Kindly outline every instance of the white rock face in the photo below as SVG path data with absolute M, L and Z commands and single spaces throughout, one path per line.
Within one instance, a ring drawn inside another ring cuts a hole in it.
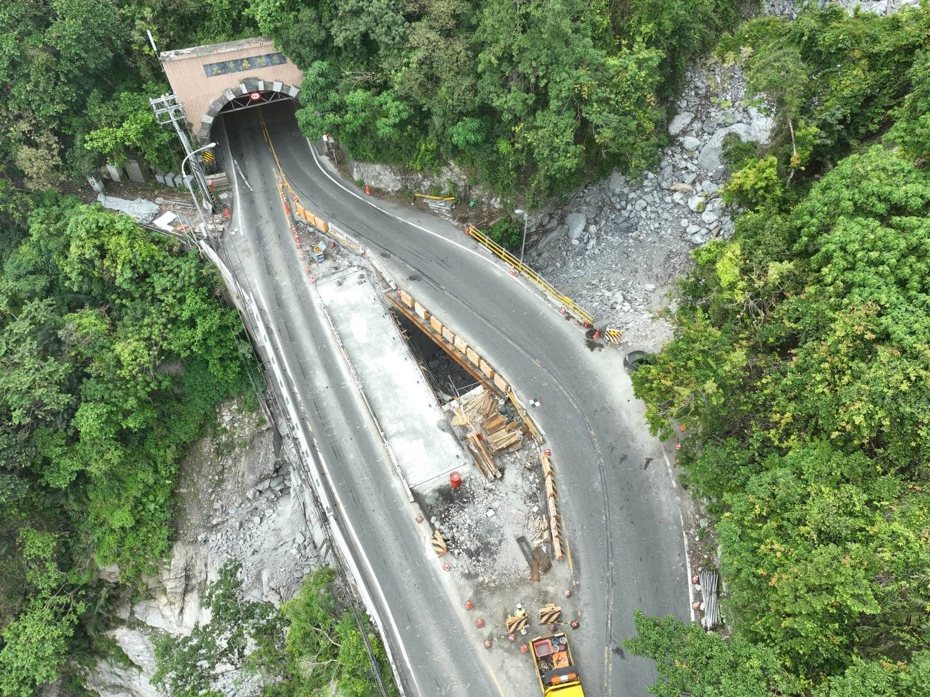
M 84 678 L 86 688 L 104 697 L 164 697 L 137 668 L 130 668 L 117 664 L 111 658 L 97 663 L 94 669 L 85 674 Z
M 195 442 L 182 467 L 178 489 L 180 497 L 176 539 L 170 555 L 157 575 L 143 578 L 150 592 L 146 598 L 116 611 L 126 624 L 108 633 L 133 664 L 132 668 L 107 658 L 85 673 L 87 688 L 103 697 L 153 697 L 163 695 L 148 682 L 156 667 L 152 639 L 159 634 L 185 635 L 197 624 L 210 622 L 210 611 L 202 606 L 203 592 L 225 562 L 233 558 L 242 564 L 243 590 L 247 597 L 279 603 L 294 595 L 304 575 L 316 565 L 323 535 L 315 510 L 289 464 L 294 458 L 285 447 L 276 448 L 273 432 L 259 412 L 247 412 L 237 403 L 222 404 L 218 414 L 219 430 Z M 248 690 L 233 683 L 241 677 L 233 670 L 229 683 L 216 687 L 226 696 L 259 694 L 259 687 L 251 683 Z M 118 576 L 117 568 L 103 571 L 110 579 Z

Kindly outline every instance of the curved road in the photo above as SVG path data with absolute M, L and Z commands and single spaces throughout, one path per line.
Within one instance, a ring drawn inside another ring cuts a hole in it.
M 575 593 L 584 609 L 581 628 L 572 637 L 587 694 L 639 697 L 656 678 L 651 662 L 626 656 L 617 644 L 634 635 L 633 612 L 638 609 L 650 614 L 688 616 L 687 573 L 677 495 L 661 445 L 648 435 L 618 350 L 589 351 L 580 328 L 567 322 L 535 292 L 510 275 L 457 227 L 442 219 L 390 203 L 369 201 L 353 186 L 327 170 L 298 131 L 291 104 L 279 103 L 261 108 L 281 165 L 305 205 L 322 217 L 333 221 L 382 254 L 380 260 L 396 279 L 488 358 L 524 395 L 544 402 L 535 414 L 552 447 L 563 515 L 578 584 Z M 228 130 L 231 149 L 255 189 L 252 204 L 260 207 L 262 196 L 277 206 L 277 194 L 259 149 L 263 147 L 255 110 L 224 115 L 222 125 Z M 265 253 L 295 255 L 287 231 L 263 247 Z M 440 656 L 420 676 L 453 670 Z M 427 689 L 424 695 L 444 693 Z

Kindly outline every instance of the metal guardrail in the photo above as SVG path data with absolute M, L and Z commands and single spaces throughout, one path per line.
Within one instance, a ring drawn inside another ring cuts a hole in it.
M 546 294 L 551 299 L 557 303 L 585 327 L 593 326 L 593 317 L 572 299 L 564 295 L 530 267 L 473 225 L 469 224 L 465 229 L 466 233 L 519 273 L 523 275 Z
M 243 289 L 229 268 L 210 245 L 201 240 L 196 244 L 201 252 L 217 269 L 242 318 L 243 323 L 255 342 L 259 356 L 263 353 L 274 380 L 268 387 L 277 389 L 283 408 L 283 414 L 294 443 L 298 458 L 304 469 L 299 475 L 309 475 L 311 487 L 321 512 L 324 531 L 347 578 L 355 589 L 371 621 L 385 640 L 383 646 L 399 692 L 405 694 L 403 683 L 391 642 L 387 641 L 387 623 L 352 550 L 361 547 L 350 524 L 345 532 L 334 502 L 324 485 L 323 456 L 312 433 L 305 427 L 290 387 L 294 382 L 280 357 L 285 354 L 275 331 L 265 323 L 255 297 Z M 356 615 L 360 630 L 364 636 L 365 629 Z M 381 602 L 387 605 L 382 595 Z
M 540 289 L 553 301 L 558 304 L 562 312 L 571 316 L 586 328 L 594 327 L 594 319 L 592 315 L 572 299 L 560 292 L 533 269 L 473 225 L 468 224 L 465 229 L 466 234 L 473 238 L 497 257 L 512 267 L 514 271 L 524 276 Z M 615 328 L 607 328 L 599 335 L 611 345 L 620 345 L 622 341 L 622 331 Z

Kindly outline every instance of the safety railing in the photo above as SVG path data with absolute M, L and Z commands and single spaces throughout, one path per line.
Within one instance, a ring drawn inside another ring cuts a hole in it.
M 509 265 L 518 273 L 523 275 L 584 326 L 589 327 L 593 325 L 593 317 L 572 299 L 564 295 L 530 267 L 474 226 L 469 224 L 465 228 L 466 233 L 485 247 L 496 256 Z

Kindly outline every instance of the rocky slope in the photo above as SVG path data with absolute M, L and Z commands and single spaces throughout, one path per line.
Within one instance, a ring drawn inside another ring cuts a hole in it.
M 221 405 L 214 429 L 193 444 L 182 468 L 176 538 L 169 558 L 157 575 L 144 579 L 148 595 L 118 609 L 123 624 L 107 633 L 129 660 L 107 658 L 86 673 L 86 687 L 104 697 L 153 697 L 160 694 L 148 681 L 155 669 L 153 639 L 158 633 L 185 634 L 196 624 L 209 621 L 209 611 L 200 605 L 204 589 L 227 560 L 236 559 L 242 564 L 243 589 L 248 597 L 279 603 L 295 594 L 304 575 L 317 563 L 321 554 L 322 534 L 308 493 L 291 467 L 287 449 L 261 411 L 249 411 L 239 400 Z M 116 582 L 120 574 L 116 568 L 103 571 L 107 579 Z M 229 689 L 229 694 L 248 694 L 247 685 Z
M 560 209 L 539 211 L 530 217 L 530 226 L 539 241 L 526 258 L 551 282 L 590 311 L 598 322 L 622 328 L 628 345 L 655 351 L 670 334 L 665 322 L 653 314 L 667 304 L 666 294 L 672 282 L 688 268 L 690 250 L 714 238 L 730 236 L 733 223 L 721 204 L 720 189 L 725 172 L 721 159 L 723 139 L 732 133 L 747 141 L 767 142 L 773 126 L 773 120 L 748 100 L 740 71 L 711 60 L 691 69 L 668 131 L 674 142 L 665 149 L 659 166 L 636 181 L 628 181 L 617 171 L 608 179 L 581 189 Z

